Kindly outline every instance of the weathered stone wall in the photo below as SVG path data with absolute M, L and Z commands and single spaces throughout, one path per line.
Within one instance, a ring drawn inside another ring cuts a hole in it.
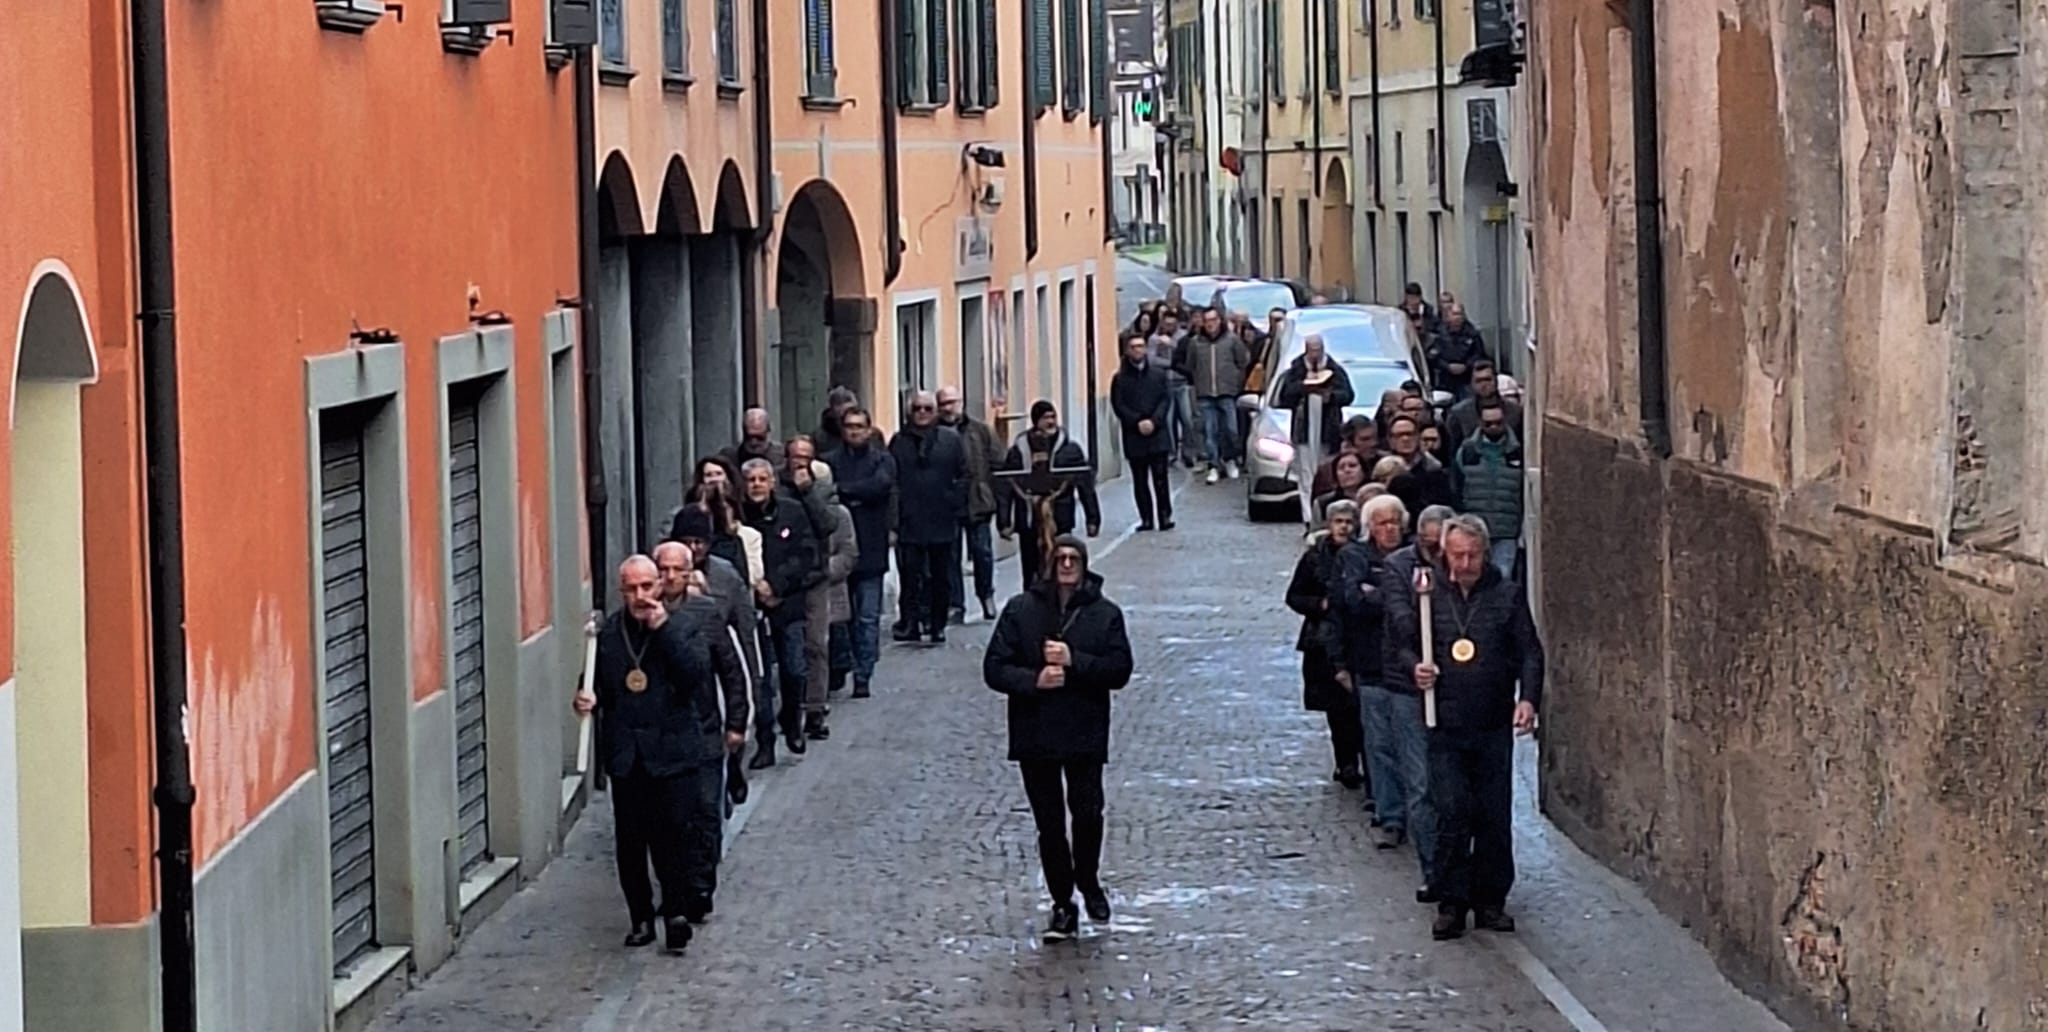
M 1531 73 L 1538 137 L 1531 180 L 1543 404 L 1540 599 L 1554 667 L 1544 749 L 1543 804 L 1557 823 L 1688 921 L 1735 976 L 1801 1025 L 1886 1032 L 2048 1029 L 2048 523 L 2048 29 L 2044 0 L 1689 0 L 1659 4 L 1663 229 L 1674 457 L 1660 461 L 1638 449 L 1634 178 L 1626 3 L 1550 0 L 1531 6 Z

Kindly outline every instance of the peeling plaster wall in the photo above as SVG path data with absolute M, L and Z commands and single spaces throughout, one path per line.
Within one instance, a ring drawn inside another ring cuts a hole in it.
M 1656 460 L 1638 447 L 1629 26 L 1608 0 L 1556 0 L 1531 8 L 1537 311 L 1545 405 L 1541 534 L 1550 563 L 1538 575 L 1553 666 L 1542 781 L 1545 811 L 1589 850 L 1636 879 L 1708 943 L 1729 973 L 1801 1026 L 1879 1031 L 2048 1029 L 2048 629 L 2048 572 L 2039 561 L 2048 532 L 2048 349 L 2036 315 L 2048 273 L 2048 6 L 2011 0 L 1703 0 L 1658 5 L 1672 460 Z

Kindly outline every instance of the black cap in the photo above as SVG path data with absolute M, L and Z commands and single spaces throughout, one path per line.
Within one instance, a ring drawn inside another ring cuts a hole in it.
M 677 540 L 697 540 L 710 541 L 713 535 L 712 518 L 706 510 L 694 505 L 683 508 L 676 518 L 672 530 L 672 536 Z

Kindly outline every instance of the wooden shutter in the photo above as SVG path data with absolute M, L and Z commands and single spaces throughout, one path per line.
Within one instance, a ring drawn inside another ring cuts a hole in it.
M 1089 87 L 1089 111 L 1092 124 L 1101 124 L 1106 116 L 1109 98 L 1111 45 L 1110 40 L 1110 27 L 1105 0 L 1088 0 L 1090 44 L 1088 48 L 1090 66 Z
M 1000 83 L 998 6 L 995 0 L 966 0 L 978 6 L 979 45 L 981 55 L 979 93 L 979 103 L 983 108 L 994 109 L 1000 101 Z
M 1049 109 L 1057 102 L 1053 37 L 1053 0 L 1029 0 L 1030 24 L 1029 62 L 1032 102 L 1039 112 Z
M 949 97 L 952 79 L 951 56 L 951 33 L 950 6 L 955 0 L 918 0 L 926 5 L 929 66 L 929 90 L 927 95 L 931 103 L 943 105 Z
M 895 61 L 897 96 L 899 107 L 908 107 L 918 101 L 921 83 L 916 58 L 919 31 L 916 15 L 921 0 L 893 0 L 896 6 L 895 54 L 883 58 Z
M 805 42 L 808 62 L 806 88 L 806 96 L 814 98 L 828 98 L 836 96 L 836 67 L 834 56 L 833 0 L 805 0 Z
M 1060 18 L 1062 105 L 1066 113 L 1076 113 L 1083 109 L 1083 75 L 1084 71 L 1082 11 L 1081 0 L 1062 0 Z
M 445 24 L 456 26 L 490 26 L 511 21 L 511 0 L 450 0 L 450 16 Z
M 594 46 L 598 41 L 597 21 L 593 0 L 552 0 L 552 42 L 559 46 L 572 47 Z

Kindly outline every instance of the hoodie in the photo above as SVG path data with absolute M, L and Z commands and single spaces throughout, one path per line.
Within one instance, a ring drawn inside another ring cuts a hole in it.
M 983 671 L 986 685 L 1007 698 L 1011 761 L 1107 762 L 1112 692 L 1127 686 L 1133 671 L 1132 653 L 1122 610 L 1102 593 L 1103 578 L 1088 568 L 1088 547 L 1072 534 L 1057 538 L 1055 549 L 1074 548 L 1083 558 L 1081 585 L 1063 601 L 1053 575 L 1008 602 L 1001 613 L 984 656 Z M 1044 666 L 1044 645 L 1055 640 L 1066 644 L 1070 657 L 1062 687 L 1039 688 L 1037 681 Z

